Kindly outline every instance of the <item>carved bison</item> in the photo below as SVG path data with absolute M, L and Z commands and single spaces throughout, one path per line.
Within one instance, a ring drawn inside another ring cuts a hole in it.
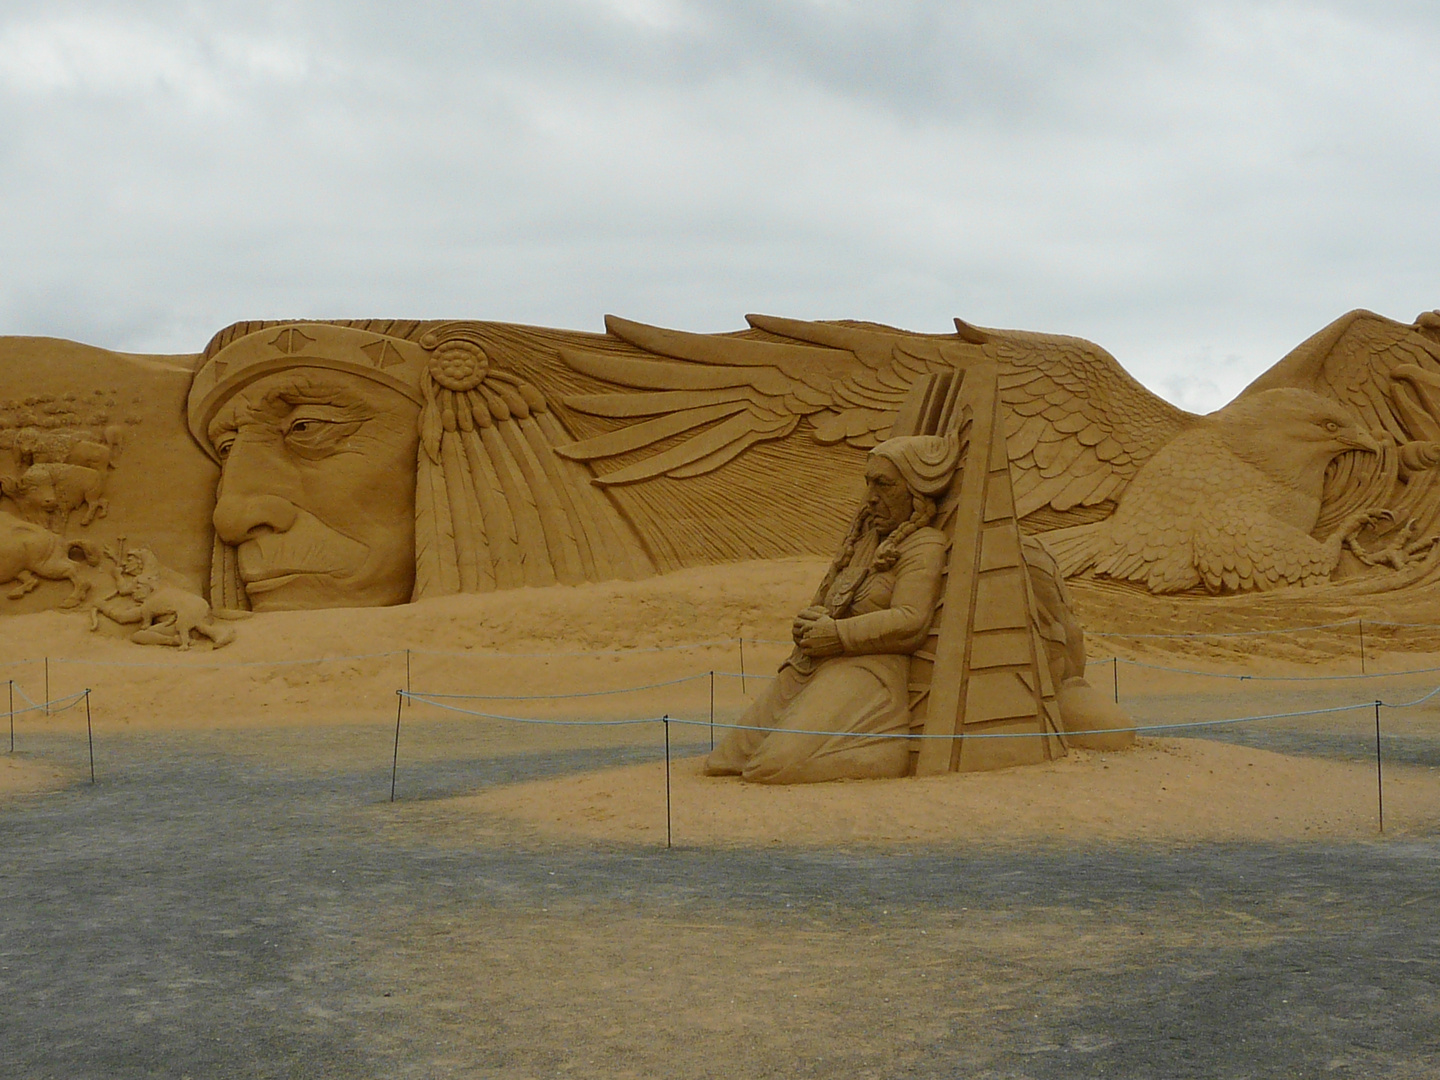
M 73 590 L 60 606 L 73 607 L 80 603 L 90 591 L 90 584 L 81 573 L 79 563 L 70 557 L 77 552 L 90 566 L 98 566 L 100 559 L 98 549 L 88 541 L 76 540 L 68 541 L 36 524 L 22 520 L 6 512 L 0 512 L 0 584 L 16 581 L 19 586 L 8 594 L 10 599 L 18 599 L 36 588 L 40 579 L 70 581 Z
M 13 500 L 25 520 L 35 524 L 43 524 L 56 533 L 63 534 L 68 526 L 70 515 L 84 505 L 81 524 L 88 526 L 96 516 L 104 516 L 108 511 L 108 502 L 103 496 L 106 473 L 88 466 L 66 463 L 46 462 L 33 464 L 18 477 L 0 477 L 0 494 Z

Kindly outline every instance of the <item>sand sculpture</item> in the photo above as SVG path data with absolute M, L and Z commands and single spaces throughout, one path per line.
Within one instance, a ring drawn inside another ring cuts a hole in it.
M 869 451 L 866 496 L 810 606 L 798 614 L 791 629 L 796 647 L 767 688 L 707 759 L 706 773 L 776 784 L 970 771 L 1043 761 L 1064 754 L 1066 729 L 1095 745 L 1114 749 L 1134 741 L 1127 718 L 1084 683 L 1084 640 L 1054 561 L 1038 540 L 1022 538 L 1015 509 L 994 364 L 922 377 L 903 400 L 891 437 Z
M 32 522 L 24 521 L 9 513 L 0 512 L 0 584 L 15 582 L 17 586 L 7 594 L 10 600 L 18 600 L 35 590 L 42 580 L 68 581 L 72 589 L 58 604 L 62 607 L 74 607 L 85 599 L 91 586 L 80 569 L 84 565 L 99 566 L 99 556 L 95 545 L 83 540 L 68 542 L 62 537 Z
M 122 537 L 116 548 L 106 547 L 103 554 L 108 563 L 109 587 L 103 590 L 96 589 L 88 606 L 91 631 L 98 629 L 100 615 L 122 626 L 139 626 L 127 636 L 137 644 L 176 646 L 183 651 L 191 648 L 197 634 L 218 649 L 234 640 L 234 629 L 217 624 L 215 618 L 230 619 L 247 617 L 248 612 L 212 609 L 204 598 L 189 590 L 180 576 L 164 567 L 151 549 L 144 547 L 127 551 Z
M 867 452 L 893 431 L 908 392 L 929 377 L 993 366 L 1019 530 L 1044 536 L 1063 574 L 1109 577 L 1155 593 L 1238 593 L 1293 585 L 1348 596 L 1425 584 L 1440 574 L 1440 313 L 1426 313 L 1410 325 L 1354 311 L 1299 346 L 1225 408 L 1204 418 L 1180 411 L 1145 390 L 1104 350 L 1079 338 L 980 328 L 957 320 L 954 334 L 913 334 L 869 323 L 817 323 L 753 315 L 738 334 L 687 334 L 609 317 L 604 335 L 477 322 L 285 321 L 238 323 L 219 333 L 198 357 L 131 357 L 49 339 L 0 339 L 0 377 L 13 396 L 0 404 L 0 509 L 68 541 L 139 537 L 216 609 L 269 609 L 391 604 L 451 593 L 645 576 L 691 565 L 829 552 L 849 524 Z M 21 612 L 64 603 L 70 593 L 43 583 L 5 609 Z M 78 569 L 87 564 L 83 547 L 67 546 Z

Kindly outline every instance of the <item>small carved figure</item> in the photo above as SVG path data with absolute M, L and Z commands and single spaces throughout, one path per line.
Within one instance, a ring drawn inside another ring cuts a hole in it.
M 1391 542 L 1384 547 L 1376 550 L 1367 549 L 1352 535 L 1346 539 L 1346 547 L 1366 566 L 1386 566 L 1398 571 L 1408 568 L 1416 557 L 1431 551 L 1440 540 L 1440 536 L 1434 535 L 1417 540 L 1412 539 L 1418 530 L 1416 519 L 1410 517 L 1388 538 Z
M 1057 561 L 1039 537 L 1027 536 L 1022 539 L 1022 552 L 1035 602 L 1037 627 L 1044 642 L 1050 674 L 1067 739 L 1072 745 L 1091 750 L 1120 750 L 1134 745 L 1135 734 L 1131 720 L 1113 700 L 1097 692 L 1085 678 L 1086 658 L 1083 629 L 1074 613 L 1072 603 Z
M 91 468 L 104 475 L 113 467 L 120 454 L 122 446 L 122 432 L 117 426 L 109 426 L 103 432 L 104 442 L 98 442 L 91 439 L 78 439 L 70 445 L 64 458 L 65 463 Z
M 191 649 L 193 632 L 197 632 L 208 638 L 216 649 L 234 641 L 235 632 L 232 628 L 218 625 L 213 621 L 211 607 L 204 598 L 171 585 L 162 584 L 151 576 L 142 576 L 134 582 L 132 594 L 139 605 L 140 627 L 130 638 L 139 643 L 170 643 L 157 639 L 152 628 L 158 621 L 166 637 L 173 630 L 178 648 L 183 651 Z
M 72 588 L 70 595 L 60 603 L 62 607 L 76 607 L 88 594 L 91 586 L 82 574 L 80 564 L 71 557 L 78 551 L 83 562 L 98 567 L 100 560 L 99 552 L 92 543 L 80 540 L 68 540 L 36 524 L 22 520 L 6 512 L 0 512 L 0 583 L 16 581 L 19 586 L 8 594 L 10 599 L 18 599 L 37 588 L 40 579 L 70 581 Z
M 866 470 L 867 496 L 811 605 L 797 615 L 791 630 L 797 647 L 768 688 L 706 760 L 708 775 L 738 775 L 749 781 L 778 784 L 903 776 L 909 765 L 909 740 L 893 736 L 908 732 L 910 720 L 907 686 L 911 656 L 926 640 L 939 598 L 946 553 L 945 535 L 930 525 L 936 514 L 935 498 L 947 489 L 959 459 L 960 443 L 954 436 L 906 436 L 883 441 L 870 452 Z
M 121 625 L 140 625 L 129 637 L 136 644 L 172 645 L 188 651 L 192 643 L 192 631 L 209 638 L 215 648 L 228 644 L 235 636 L 232 629 L 214 624 L 213 617 L 232 619 L 248 617 L 249 613 L 241 611 L 213 611 L 204 599 L 186 589 L 177 577 L 165 567 L 147 546 L 126 551 L 121 537 L 117 548 L 106 547 L 104 554 L 111 564 L 111 589 L 105 596 L 97 598 L 90 607 L 91 631 L 98 629 L 98 616 L 102 614 Z
M 44 431 L 27 427 L 19 430 L 16 434 L 15 448 L 22 466 L 27 468 L 35 464 L 63 462 L 68 454 L 72 439 L 68 433 L 56 431 Z
M 38 462 L 31 465 L 18 477 L 0 477 L 0 494 L 13 500 L 25 519 L 37 524 L 45 524 L 51 531 L 64 535 L 73 512 L 83 506 L 82 525 L 87 526 L 97 517 L 104 517 L 108 511 L 108 502 L 103 496 L 106 474 L 87 466 L 58 462 Z

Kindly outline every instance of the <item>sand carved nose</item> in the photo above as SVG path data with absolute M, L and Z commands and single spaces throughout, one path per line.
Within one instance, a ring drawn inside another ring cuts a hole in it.
M 286 532 L 294 525 L 298 512 L 294 505 L 284 498 L 271 495 L 230 495 L 222 494 L 213 513 L 213 523 L 217 533 L 224 542 L 237 545 L 265 531 Z

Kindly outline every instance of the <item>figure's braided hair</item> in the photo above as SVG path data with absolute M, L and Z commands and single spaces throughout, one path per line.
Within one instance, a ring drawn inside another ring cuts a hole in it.
M 936 512 L 936 505 L 932 499 L 912 492 L 912 514 L 906 521 L 894 529 L 878 546 L 869 566 L 864 573 L 855 575 L 843 593 L 832 598 L 829 594 L 837 579 L 849 565 L 858 542 L 872 524 L 872 516 L 868 507 L 863 507 L 855 518 L 817 593 L 817 601 L 838 612 L 848 608 L 861 584 L 873 573 L 882 573 L 893 568 L 900 558 L 900 546 L 919 529 L 931 524 Z
M 919 529 L 930 524 L 936 513 L 936 504 L 931 498 L 912 492 L 912 512 L 910 518 L 893 530 L 878 547 L 871 565 L 871 572 L 883 572 L 892 569 L 899 560 L 901 545 Z
M 858 541 L 864 534 L 870 522 L 871 516 L 869 507 L 861 507 L 817 591 L 817 602 L 822 602 L 838 576 L 848 565 L 853 556 L 855 547 Z

